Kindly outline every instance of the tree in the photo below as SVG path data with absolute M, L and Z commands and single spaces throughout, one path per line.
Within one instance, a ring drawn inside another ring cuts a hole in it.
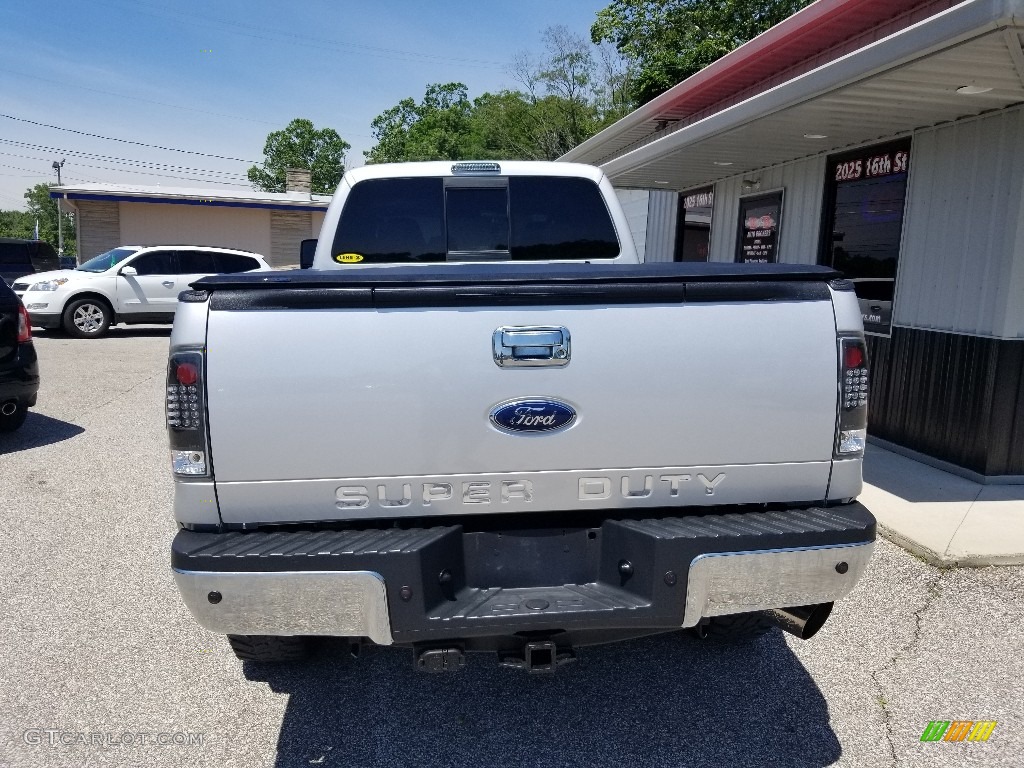
M 631 69 L 612 46 L 598 47 L 596 57 L 589 42 L 562 26 L 550 27 L 543 33 L 544 51 L 538 58 L 522 52 L 517 58 L 512 72 L 524 89 L 486 93 L 470 101 L 466 84 L 454 83 L 428 85 L 420 103 L 409 96 L 374 119 L 372 127 L 377 144 L 364 154 L 370 163 L 420 160 L 501 159 L 555 159 L 633 108 L 628 98 Z
M 59 244 L 57 200 L 50 198 L 51 184 L 41 183 L 28 189 L 24 194 L 28 208 L 27 215 L 32 224 L 32 230 L 24 237 L 33 237 L 35 221 L 39 221 L 39 238 L 49 243 L 57 250 Z M 63 212 L 61 219 L 64 255 L 74 255 L 77 250 L 74 216 Z
M 313 192 L 319 194 L 333 194 L 344 172 L 345 157 L 350 144 L 344 141 L 336 131 L 330 128 L 316 129 L 311 121 L 304 119 L 293 119 L 284 130 L 271 132 L 268 136 L 264 148 L 265 159 L 262 166 L 254 166 L 248 169 L 248 178 L 258 190 L 270 192 L 285 192 L 285 170 L 289 168 L 307 169 L 311 171 Z
M 23 239 L 32 239 L 34 232 L 34 219 L 27 211 L 13 210 L 0 210 L 0 237 L 7 237 Z
M 610 5 L 598 12 L 596 21 L 591 28 L 591 38 L 596 43 L 610 41 L 626 59 L 636 62 L 638 72 L 631 91 L 639 104 L 645 103 L 786 18 L 807 5 L 812 0 L 613 0 Z
M 595 63 L 587 44 L 579 35 L 574 35 L 564 26 L 548 27 L 543 34 L 545 50 L 537 59 L 527 53 L 518 54 L 514 63 L 514 73 L 525 89 L 527 98 L 534 108 L 528 115 L 536 124 L 537 145 L 545 159 L 554 159 L 586 139 L 597 130 L 598 119 L 591 97 L 594 86 Z
M 411 97 L 406 98 L 374 119 L 370 125 L 378 144 L 364 153 L 367 161 L 373 163 L 424 160 L 465 159 L 473 154 L 472 103 L 469 99 L 467 86 L 461 83 L 454 82 L 445 84 L 435 83 L 427 86 L 423 99 L 418 103 Z
M 473 101 L 473 137 L 472 144 L 476 158 L 485 160 L 492 159 L 513 159 L 530 160 L 547 158 L 550 152 L 545 149 L 542 131 L 543 121 L 538 118 L 536 105 L 519 91 L 504 90 L 494 94 L 486 93 Z
M 377 144 L 364 154 L 369 162 L 392 162 L 445 159 L 555 159 L 631 109 L 628 92 L 630 69 L 612 46 L 597 49 L 598 59 L 586 40 L 561 26 L 548 28 L 543 35 L 544 51 L 538 58 L 522 52 L 517 58 L 512 72 L 524 89 L 485 93 L 471 101 L 463 83 L 429 84 L 420 103 L 407 97 L 374 119 L 372 127 Z
M 534 108 L 524 115 L 534 124 L 537 148 L 542 159 L 556 159 L 629 111 L 632 105 L 623 95 L 622 85 L 629 77 L 628 63 L 607 48 L 598 49 L 600 61 L 596 60 L 588 42 L 563 26 L 547 27 L 543 35 L 544 51 L 537 59 L 526 53 L 518 54 L 514 64 L 514 74 L 526 90 L 525 97 Z

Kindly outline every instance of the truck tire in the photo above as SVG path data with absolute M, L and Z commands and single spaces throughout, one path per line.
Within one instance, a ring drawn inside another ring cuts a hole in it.
M 706 623 L 702 623 L 692 629 L 692 633 L 702 640 L 714 642 L 726 642 L 756 638 L 767 633 L 774 626 L 762 611 L 711 617 Z
M 242 660 L 265 663 L 288 662 L 301 661 L 307 654 L 307 645 L 305 637 L 283 636 L 236 635 L 228 635 L 228 640 L 237 658 Z
M 104 335 L 111 324 L 113 314 L 109 306 L 102 300 L 90 297 L 73 300 L 65 307 L 62 318 L 63 329 L 70 335 L 79 338 L 96 338 Z

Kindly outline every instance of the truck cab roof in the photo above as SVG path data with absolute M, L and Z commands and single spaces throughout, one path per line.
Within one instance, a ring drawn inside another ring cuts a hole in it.
M 542 161 L 452 161 L 437 161 L 373 164 L 349 170 L 345 177 L 351 185 L 369 179 L 462 176 L 553 176 L 586 178 L 598 184 L 605 177 L 603 171 L 593 166 L 583 164 Z
M 491 262 L 500 264 L 514 262 L 636 264 L 638 259 L 628 224 L 611 183 L 600 169 L 582 164 L 534 161 L 435 161 L 364 166 L 346 172 L 326 214 L 312 264 L 320 270 L 357 269 L 373 265 L 382 266 Z

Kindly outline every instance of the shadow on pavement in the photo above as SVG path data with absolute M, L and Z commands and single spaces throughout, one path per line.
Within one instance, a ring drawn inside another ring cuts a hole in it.
M 247 679 L 268 683 L 273 691 L 290 694 L 278 743 L 277 766 L 545 766 L 827 766 L 838 760 L 842 749 L 829 724 L 828 708 L 820 690 L 776 630 L 758 640 L 726 646 L 707 646 L 679 633 L 580 650 L 580 661 L 548 677 L 500 668 L 492 654 L 471 654 L 466 668 L 459 673 L 430 675 L 414 671 L 410 650 L 370 647 L 356 660 L 348 658 L 346 644 L 325 639 L 310 662 L 287 667 L 244 663 Z
M 153 337 L 169 337 L 173 328 L 170 324 L 162 325 L 139 325 L 117 326 L 109 328 L 105 335 L 99 339 L 79 339 L 72 337 L 62 330 L 33 328 L 32 333 L 34 337 L 60 339 L 64 339 L 77 342 L 88 343 L 114 338 Z
M 7 454 L 53 444 L 67 440 L 84 432 L 84 428 L 77 425 L 47 416 L 36 412 L 30 409 L 24 423 L 18 430 L 8 433 L 0 432 L 0 454 Z
M 964 477 L 947 472 L 896 453 L 869 444 L 863 463 L 864 482 L 909 502 L 973 502 L 977 500 L 1024 501 L 1024 485 L 982 485 Z
M 148 326 L 144 325 L 132 326 L 116 326 L 108 330 L 108 337 L 112 338 L 121 337 L 169 337 L 173 327 L 169 324 L 167 325 L 158 325 Z

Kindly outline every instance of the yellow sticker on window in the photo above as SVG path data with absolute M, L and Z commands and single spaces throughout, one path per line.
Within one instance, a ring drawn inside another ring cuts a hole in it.
M 334 256 L 334 260 L 339 263 L 356 263 L 360 262 L 364 259 L 363 255 L 355 253 L 342 253 Z

